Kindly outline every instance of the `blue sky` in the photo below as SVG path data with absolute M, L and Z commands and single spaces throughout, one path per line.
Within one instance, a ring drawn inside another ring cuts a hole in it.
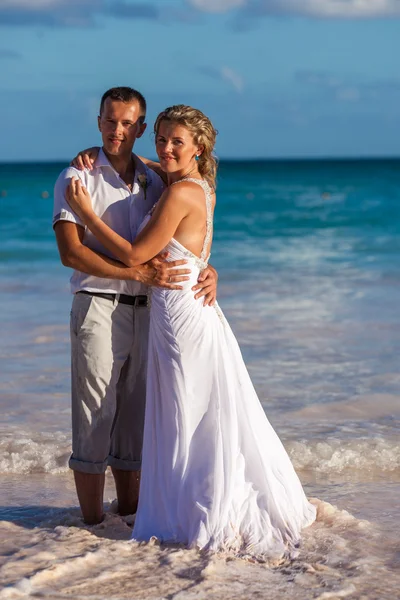
M 100 142 L 96 122 L 99 100 L 104 90 L 116 85 L 129 85 L 142 91 L 148 100 L 148 130 L 136 148 L 139 153 L 154 157 L 150 125 L 159 111 L 174 103 L 192 104 L 210 116 L 219 131 L 217 153 L 221 158 L 353 156 L 400 156 L 400 0 L 151 0 L 139 2 L 130 0 L 0 0 L 0 161 L 67 159 L 82 148 Z

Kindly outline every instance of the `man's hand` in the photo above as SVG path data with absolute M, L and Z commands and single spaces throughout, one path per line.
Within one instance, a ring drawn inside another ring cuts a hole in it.
M 201 272 L 198 279 L 198 283 L 192 288 L 193 291 L 197 291 L 195 298 L 196 299 L 200 298 L 204 296 L 204 306 L 208 305 L 212 306 L 216 303 L 217 291 L 218 274 L 216 270 L 209 264 L 208 267 Z
M 181 267 L 187 264 L 186 259 L 169 262 L 165 261 L 169 253 L 164 253 L 157 256 L 143 265 L 134 268 L 140 272 L 140 281 L 148 286 L 162 287 L 168 289 L 180 290 L 184 288 L 177 283 L 189 280 L 190 269 Z

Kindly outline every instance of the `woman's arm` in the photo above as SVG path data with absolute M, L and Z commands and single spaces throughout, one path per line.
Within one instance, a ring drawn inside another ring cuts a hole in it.
M 167 175 L 161 168 L 160 163 L 153 161 L 142 156 L 138 155 L 138 157 L 148 168 L 152 170 L 161 177 L 162 180 L 166 183 L 167 183 Z
M 162 195 L 149 222 L 132 243 L 121 237 L 106 224 L 93 211 L 90 196 L 86 189 L 78 178 L 73 177 L 67 191 L 67 199 L 69 204 L 99 241 L 116 257 L 124 264 L 131 267 L 143 264 L 158 254 L 168 243 L 174 235 L 180 222 L 187 216 L 189 209 L 188 195 L 186 189 L 187 184 L 182 184 L 168 188 Z
M 96 160 L 100 150 L 100 147 L 94 147 L 88 148 L 79 152 L 78 155 L 73 158 L 70 165 L 78 169 L 78 170 L 82 170 L 86 169 L 91 170 Z

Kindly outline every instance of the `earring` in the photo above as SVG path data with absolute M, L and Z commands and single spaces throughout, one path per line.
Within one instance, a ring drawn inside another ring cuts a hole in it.
M 196 162 L 198 162 L 200 157 L 201 156 L 197 155 L 195 157 Z

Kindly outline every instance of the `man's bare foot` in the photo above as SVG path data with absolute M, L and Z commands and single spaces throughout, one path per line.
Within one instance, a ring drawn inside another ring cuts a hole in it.
M 114 476 L 117 494 L 118 504 L 118 514 L 122 516 L 130 515 L 136 513 L 138 504 L 140 480 L 140 471 L 123 471 L 118 469 L 112 468 L 112 471 Z
M 105 514 L 104 514 L 99 518 L 101 519 L 89 520 L 91 521 L 87 520 L 84 517 L 83 521 L 85 525 L 94 526 L 92 525 L 97 525 L 103 522 L 105 518 Z
M 138 502 L 134 503 L 131 503 L 127 505 L 118 506 L 118 514 L 121 516 L 127 516 L 135 514 L 137 512 Z
M 74 471 L 74 476 L 78 498 L 83 517 L 84 523 L 90 525 L 99 524 L 104 519 L 103 504 L 103 497 L 105 477 L 104 473 L 102 474 L 92 474 Z

